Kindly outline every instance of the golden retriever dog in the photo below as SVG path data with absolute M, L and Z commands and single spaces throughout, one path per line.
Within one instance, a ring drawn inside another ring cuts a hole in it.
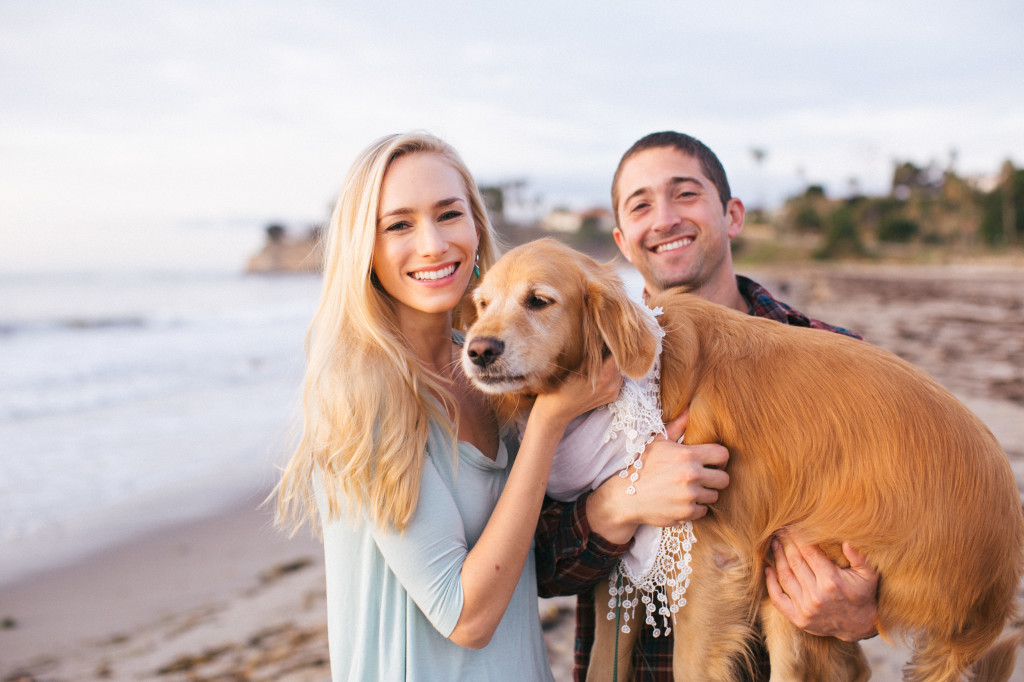
M 795 528 L 842 566 L 847 565 L 839 545 L 845 540 L 864 554 L 879 574 L 877 627 L 884 638 L 908 643 L 915 652 L 904 673 L 907 680 L 1007 679 L 1020 635 L 998 638 L 1015 614 L 1015 597 L 1024 564 L 1024 522 L 1018 490 L 1004 451 L 982 422 L 928 375 L 887 351 L 844 336 L 751 317 L 682 292 L 666 292 L 649 302 L 662 309 L 661 402 L 666 421 L 690 407 L 685 443 L 719 442 L 729 449 L 730 484 L 704 518 L 695 521 L 691 584 L 675 617 L 674 675 L 676 680 L 737 680 L 749 662 L 749 642 L 761 631 L 770 656 L 773 680 L 866 680 L 871 674 L 858 644 L 808 635 L 794 626 L 768 601 L 763 570 L 774 533 Z M 471 381 L 494 396 L 506 418 L 529 408 L 533 396 L 550 389 L 572 372 L 591 372 L 609 351 L 627 377 L 643 376 L 654 364 L 657 342 L 640 305 L 629 300 L 614 270 L 550 239 L 511 249 L 487 274 L 474 294 L 477 316 L 466 337 L 462 362 Z M 599 612 L 590 672 L 594 679 L 609 678 L 617 654 L 619 679 L 629 679 L 630 653 L 636 633 L 619 633 L 619 652 L 615 653 L 615 625 Z

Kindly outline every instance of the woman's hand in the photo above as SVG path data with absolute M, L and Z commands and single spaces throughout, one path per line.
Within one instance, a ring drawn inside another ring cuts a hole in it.
M 622 384 L 622 375 L 610 354 L 603 362 L 599 377 L 593 378 L 577 374 L 570 375 L 555 391 L 539 395 L 532 409 L 530 418 L 531 422 L 535 415 L 561 425 L 562 430 L 573 419 L 589 411 L 610 403 L 616 399 Z

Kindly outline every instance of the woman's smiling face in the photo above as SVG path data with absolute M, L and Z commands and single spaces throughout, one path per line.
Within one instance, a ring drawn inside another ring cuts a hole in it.
M 464 183 L 459 173 L 438 154 L 424 152 L 401 156 L 393 161 L 384 176 L 379 205 L 373 259 L 373 271 L 383 288 L 396 302 L 400 319 L 407 313 L 449 314 L 462 299 L 471 276 L 479 238 Z

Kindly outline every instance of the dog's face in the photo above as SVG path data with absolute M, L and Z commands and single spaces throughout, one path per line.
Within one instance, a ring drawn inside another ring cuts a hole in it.
M 473 294 L 477 317 L 467 334 L 462 356 L 463 371 L 480 389 L 493 394 L 534 395 L 550 391 L 574 371 L 595 376 L 605 354 L 611 351 L 624 375 L 635 377 L 644 376 L 653 365 L 657 342 L 649 318 L 627 296 L 612 266 L 603 265 L 553 240 L 543 239 L 515 248 L 503 256 L 488 272 Z

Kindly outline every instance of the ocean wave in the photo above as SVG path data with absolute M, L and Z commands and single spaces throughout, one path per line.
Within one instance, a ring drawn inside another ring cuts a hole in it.
M 87 331 L 100 329 L 123 328 L 137 329 L 147 327 L 151 322 L 142 316 L 127 316 L 125 317 L 74 317 L 58 319 L 50 319 L 0 322 L 0 335 L 7 336 L 26 333 L 35 334 L 64 330 L 77 331 Z

